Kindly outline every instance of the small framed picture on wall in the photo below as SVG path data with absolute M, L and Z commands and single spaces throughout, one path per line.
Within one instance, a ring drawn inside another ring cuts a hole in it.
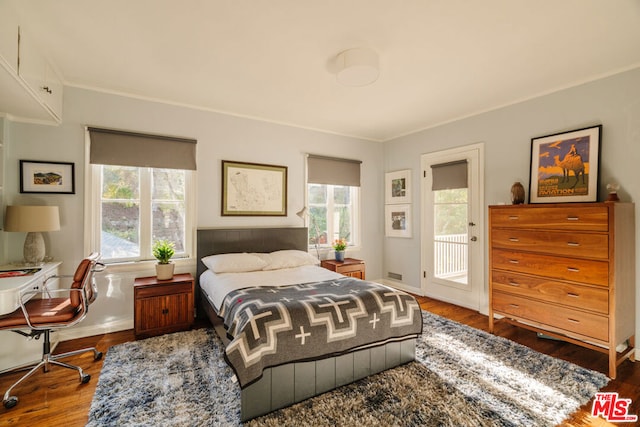
M 385 204 L 402 204 L 411 202 L 411 170 L 402 170 L 400 171 L 390 172 L 385 174 Z
M 65 194 L 75 194 L 75 188 L 74 163 L 64 162 L 53 162 L 29 160 L 20 160 L 20 193 L 42 193 Z
M 411 238 L 411 204 L 404 204 L 402 205 L 385 205 L 385 235 L 389 237 L 396 237 Z

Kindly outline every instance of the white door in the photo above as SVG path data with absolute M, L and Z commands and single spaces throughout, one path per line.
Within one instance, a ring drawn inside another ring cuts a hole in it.
M 483 174 L 484 144 L 475 144 L 444 151 L 422 155 L 421 162 L 423 172 L 422 187 L 422 225 L 421 229 L 422 263 L 422 291 L 427 296 L 480 311 L 484 294 L 484 248 Z

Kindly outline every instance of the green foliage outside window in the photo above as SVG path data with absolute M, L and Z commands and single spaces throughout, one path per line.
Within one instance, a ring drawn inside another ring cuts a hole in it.
M 467 219 L 468 213 L 467 197 L 468 190 L 464 187 L 463 189 L 441 190 L 434 192 L 435 200 L 434 210 L 435 226 L 435 236 L 444 235 L 463 234 L 467 233 L 467 229 L 468 223 Z

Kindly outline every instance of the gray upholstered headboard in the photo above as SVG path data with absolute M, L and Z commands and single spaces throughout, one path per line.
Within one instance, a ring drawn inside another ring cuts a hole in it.
M 306 227 L 288 227 L 284 228 L 245 228 L 237 229 L 219 228 L 197 229 L 197 281 L 206 268 L 200 259 L 206 256 L 224 253 L 257 252 L 271 252 L 284 249 L 295 249 L 307 251 L 308 247 L 308 232 Z
M 226 253 L 257 252 L 266 253 L 286 249 L 295 249 L 307 251 L 308 247 L 308 232 L 306 227 L 288 227 L 286 228 L 250 228 L 234 229 L 214 228 L 197 230 L 197 271 L 195 291 L 196 304 L 198 317 L 203 317 L 206 310 L 201 299 L 201 293 L 199 283 L 200 275 L 207 270 L 201 260 L 204 256 Z

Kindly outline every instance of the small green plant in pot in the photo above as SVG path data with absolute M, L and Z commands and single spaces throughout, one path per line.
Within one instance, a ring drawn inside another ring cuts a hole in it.
M 175 253 L 175 249 L 174 243 L 167 240 L 159 240 L 154 242 L 152 249 L 153 256 L 159 261 L 156 265 L 156 274 L 158 280 L 169 280 L 173 278 L 174 270 L 175 265 L 170 260 Z
M 347 246 L 347 242 L 346 239 L 338 239 L 334 241 L 332 245 L 334 249 L 335 253 L 335 257 L 336 261 L 343 262 L 344 262 L 345 252 Z

